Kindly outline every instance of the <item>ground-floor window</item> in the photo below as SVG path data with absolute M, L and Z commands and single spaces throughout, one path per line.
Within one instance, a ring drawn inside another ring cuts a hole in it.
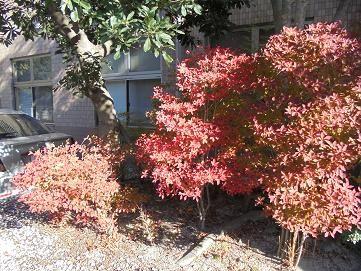
M 111 95 L 114 101 L 115 108 L 118 114 L 119 119 L 123 122 L 130 126 L 147 126 L 151 124 L 145 113 L 151 111 L 153 107 L 152 99 L 153 91 L 154 87 L 161 83 L 161 79 L 142 79 L 140 80 L 114 80 L 106 82 L 107 88 Z
M 22 111 L 27 114 L 40 120 L 47 123 L 53 123 L 53 102 L 52 81 L 51 56 L 47 53 L 42 55 L 30 56 L 12 59 L 13 69 L 13 80 L 15 88 L 14 92 L 15 96 L 15 108 Z
M 15 97 L 16 109 L 22 111 L 27 114 L 40 120 L 47 123 L 53 123 L 53 95 L 51 86 L 40 86 L 38 87 L 15 87 Z
M 275 33 L 273 25 L 269 24 L 260 24 L 262 25 L 246 26 L 242 26 L 236 27 L 233 31 L 226 33 L 224 37 L 219 40 L 212 41 L 212 46 L 220 46 L 236 50 L 240 50 L 245 53 L 251 53 L 255 52 L 264 47 L 269 37 Z

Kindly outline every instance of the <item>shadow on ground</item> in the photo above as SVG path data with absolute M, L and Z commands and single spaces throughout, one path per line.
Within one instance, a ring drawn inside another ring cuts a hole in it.
M 0 201 L 0 229 L 20 228 L 33 222 L 38 222 L 43 223 L 47 222 L 47 215 L 43 214 L 44 215 L 33 214 L 35 213 L 30 212 L 29 207 L 23 203 L 18 201 L 15 197 Z

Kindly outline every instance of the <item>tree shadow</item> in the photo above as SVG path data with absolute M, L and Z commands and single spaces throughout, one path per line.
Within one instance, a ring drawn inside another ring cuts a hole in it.
M 37 214 L 30 211 L 29 207 L 25 204 L 21 202 L 15 197 L 4 200 L 1 200 L 0 205 L 0 229 L 20 228 L 24 226 L 29 225 L 34 222 L 42 223 L 46 223 L 48 220 L 48 214 Z
M 255 221 L 247 221 L 243 223 L 236 229 L 230 231 L 226 234 L 229 236 L 236 242 L 241 246 L 245 247 L 250 250 L 258 254 L 265 256 L 274 262 L 280 263 L 279 259 L 276 256 L 277 249 L 278 243 L 278 238 L 280 230 L 271 219 L 265 217 L 261 220 Z
M 139 212 L 123 215 L 119 218 L 118 225 L 119 232 L 131 238 L 149 245 L 156 245 L 171 246 L 181 248 L 185 248 L 194 243 L 199 238 L 202 233 L 198 228 L 197 222 L 197 218 L 191 205 L 189 202 L 183 202 L 176 199 L 159 199 L 154 193 L 146 204 L 145 202 L 142 207 L 143 211 L 146 212 L 146 217 Z M 154 236 L 154 240 L 148 240 L 147 231 L 151 231 Z

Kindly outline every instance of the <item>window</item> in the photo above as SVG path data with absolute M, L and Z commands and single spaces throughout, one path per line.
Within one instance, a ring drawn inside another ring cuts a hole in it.
M 160 57 L 156 58 L 153 53 L 148 52 L 144 52 L 143 48 L 139 48 L 135 50 L 131 50 L 129 55 L 130 61 L 130 72 L 138 72 L 151 71 L 155 71 L 160 69 Z
M 263 48 L 266 44 L 270 36 L 274 35 L 275 34 L 275 30 L 274 27 L 262 27 L 264 28 L 259 28 L 259 40 L 257 49 Z
M 220 41 L 215 44 L 216 45 L 227 48 L 231 48 L 235 50 L 240 48 L 243 52 L 250 53 L 252 50 L 252 33 L 250 29 L 246 29 L 244 30 L 235 32 L 227 33 Z
M 130 53 L 121 54 L 120 58 L 115 61 L 113 55 L 108 56 L 105 60 L 109 63 L 103 63 L 103 73 L 105 78 L 112 76 L 110 75 L 123 76 L 130 76 L 132 75 L 143 74 L 160 73 L 160 57 L 155 57 L 153 53 L 149 52 L 144 52 L 143 47 L 131 49 Z
M 125 80 L 117 81 L 106 81 L 107 88 L 111 95 L 114 100 L 114 105 L 116 110 L 118 114 L 118 118 L 123 122 L 130 126 L 149 126 L 150 124 L 149 120 L 146 116 L 146 112 L 151 111 L 153 107 L 152 102 L 153 88 L 161 83 L 160 77 L 157 79 Z
M 245 53 L 250 53 L 255 52 L 264 47 L 267 42 L 269 37 L 275 33 L 274 27 L 271 25 L 261 25 L 257 26 L 248 26 L 242 27 L 226 34 L 221 40 L 215 41 L 211 44 L 214 46 L 218 45 L 223 47 L 227 47 L 236 50 L 240 50 Z
M 146 112 L 152 111 L 153 105 L 152 101 L 153 91 L 154 87 L 160 84 L 160 79 L 149 79 L 145 80 L 133 80 L 128 82 L 129 84 L 128 106 L 129 106 L 128 110 L 129 118 L 128 123 L 131 125 L 140 125 L 149 123 L 148 119 L 145 118 Z
M 51 76 L 51 59 L 50 55 L 42 55 L 40 56 L 36 56 L 18 59 L 13 60 L 14 81 L 15 91 L 15 105 L 16 109 L 22 111 L 27 114 L 40 120 L 49 123 L 53 123 L 53 98 Z
M 144 52 L 142 48 L 131 49 L 129 53 L 121 55 L 121 56 L 118 60 L 114 60 L 112 55 L 108 57 L 108 65 L 103 65 L 103 73 L 107 88 L 114 100 L 114 105 L 120 120 L 130 126 L 149 126 L 149 121 L 146 117 L 146 113 L 152 109 L 152 102 L 153 88 L 161 83 L 161 79 L 160 58 L 156 58 L 152 53 Z

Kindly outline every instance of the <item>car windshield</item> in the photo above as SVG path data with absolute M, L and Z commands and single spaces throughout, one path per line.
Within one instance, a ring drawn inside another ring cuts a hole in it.
M 0 114 L 0 139 L 26 136 L 30 136 L 50 133 L 50 131 L 39 121 L 25 114 Z

